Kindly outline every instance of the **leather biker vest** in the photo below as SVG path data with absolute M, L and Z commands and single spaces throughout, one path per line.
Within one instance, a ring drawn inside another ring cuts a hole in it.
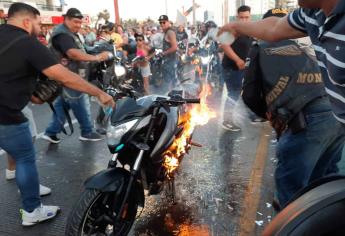
M 295 40 L 286 40 L 275 43 L 258 42 L 259 52 L 259 62 L 262 74 L 263 85 L 264 94 L 268 112 L 282 116 L 288 121 L 295 115 L 307 104 L 316 98 L 326 95 L 322 78 L 321 73 L 315 58 L 314 51 L 310 50 L 310 46 L 302 47 Z

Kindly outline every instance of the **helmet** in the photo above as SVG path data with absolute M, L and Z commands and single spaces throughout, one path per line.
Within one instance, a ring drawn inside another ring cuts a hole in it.
M 215 22 L 211 20 L 209 20 L 205 22 L 205 26 L 207 31 L 211 28 L 217 28 L 217 26 Z
M 115 24 L 111 22 L 109 22 L 105 24 L 102 28 L 103 28 L 108 31 L 112 31 L 115 26 Z

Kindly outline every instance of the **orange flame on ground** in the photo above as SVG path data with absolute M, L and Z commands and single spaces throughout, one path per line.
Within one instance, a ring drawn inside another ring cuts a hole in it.
M 184 129 L 183 132 L 174 142 L 164 154 L 164 166 L 167 170 L 169 176 L 179 165 L 181 157 L 190 149 L 191 136 L 196 126 L 201 126 L 207 124 L 210 119 L 216 117 L 216 113 L 209 108 L 206 102 L 207 96 L 211 95 L 211 89 L 209 85 L 203 85 L 202 90 L 200 93 L 200 104 L 194 105 L 190 108 L 192 109 L 186 113 L 181 117 L 180 116 L 179 124 L 183 124 Z

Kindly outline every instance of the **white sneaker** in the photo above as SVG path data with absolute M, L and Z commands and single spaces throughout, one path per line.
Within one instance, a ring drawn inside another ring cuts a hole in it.
M 40 196 L 45 196 L 50 194 L 51 193 L 51 189 L 47 187 L 40 184 L 39 186 Z M 18 192 L 20 192 L 19 189 Z
M 44 186 L 40 184 L 39 186 L 39 190 L 40 196 L 45 196 L 50 194 L 51 193 L 51 189 L 48 187 Z
M 16 170 L 10 170 L 6 169 L 6 180 L 10 180 L 15 179 L 15 176 Z
M 31 226 L 43 221 L 50 219 L 56 216 L 60 209 L 58 206 L 47 206 L 41 205 L 41 206 L 37 208 L 32 212 L 30 213 L 22 209 L 20 211 L 22 219 L 22 225 L 25 226 Z

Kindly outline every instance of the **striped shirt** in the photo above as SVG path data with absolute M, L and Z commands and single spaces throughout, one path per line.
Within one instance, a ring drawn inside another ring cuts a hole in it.
M 289 14 L 288 19 L 289 23 L 292 27 L 309 35 L 314 47 L 325 85 L 326 92 L 328 93 L 334 114 L 337 120 L 345 124 L 345 1 L 339 1 L 336 6 L 328 17 L 319 9 L 305 9 L 301 8 L 294 11 Z

